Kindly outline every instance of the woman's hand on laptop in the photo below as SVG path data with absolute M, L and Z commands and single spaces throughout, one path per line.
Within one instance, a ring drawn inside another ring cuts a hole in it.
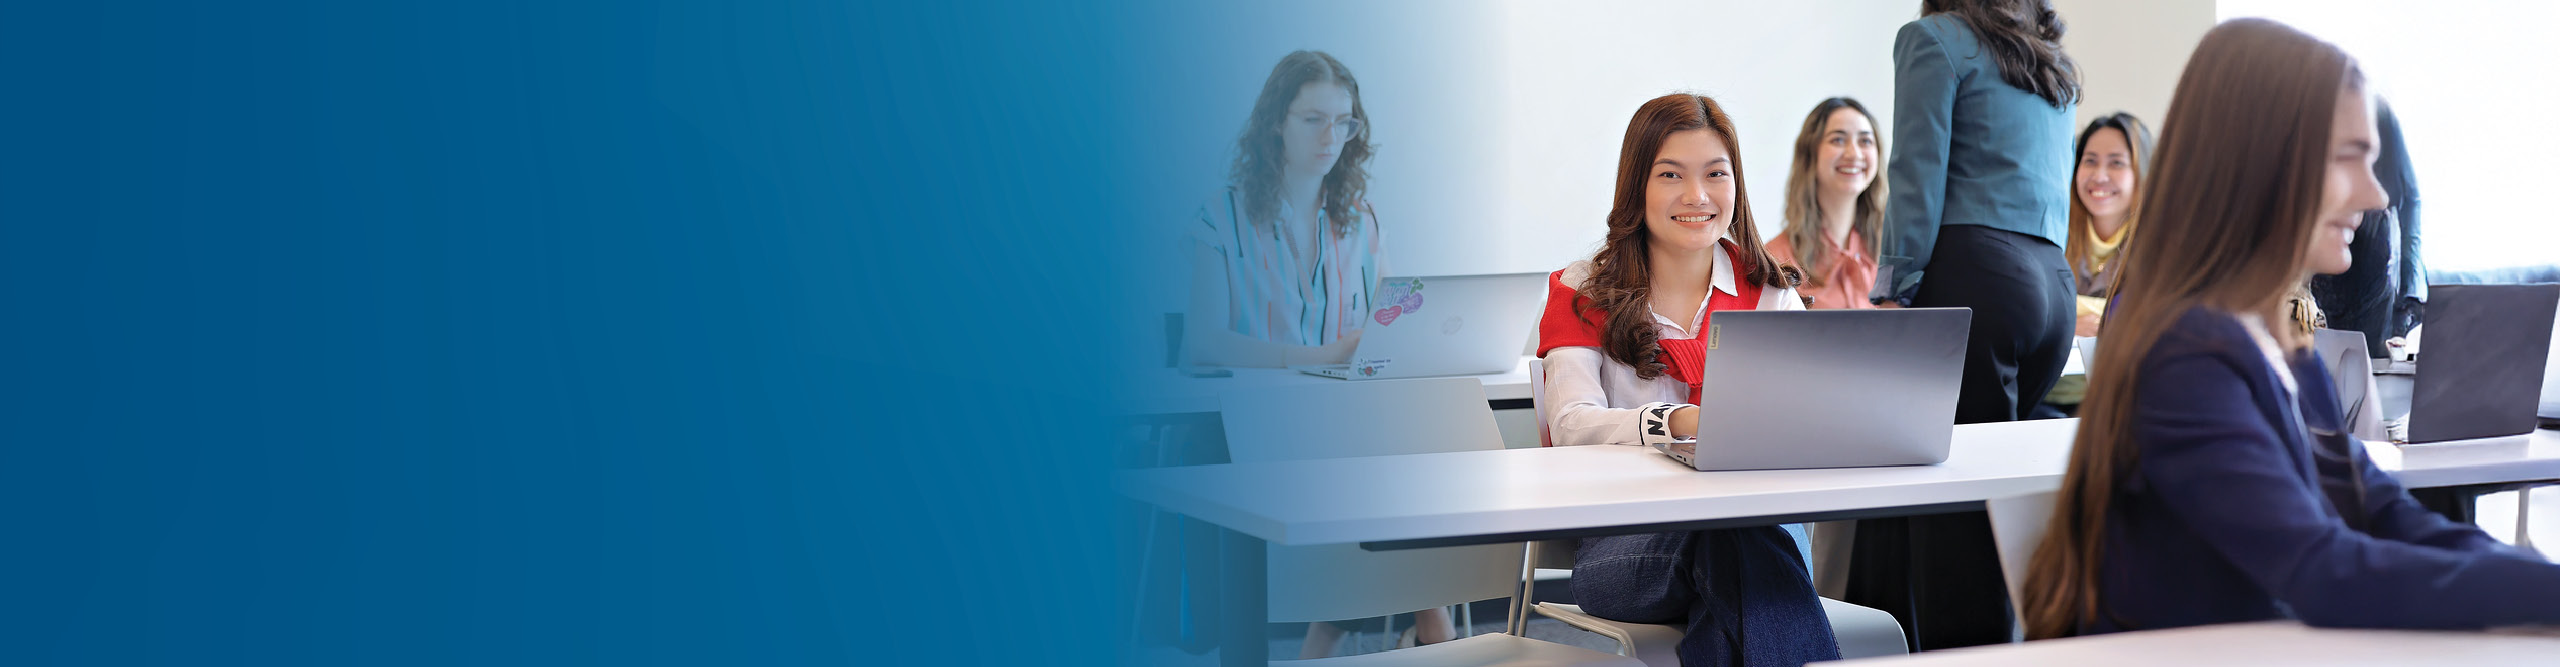
M 1300 365 L 1327 365 L 1348 363 L 1355 351 L 1364 329 L 1352 329 L 1333 342 L 1320 346 L 1294 346 L 1289 349 L 1288 358 L 1281 367 Z
M 1695 437 L 1697 430 L 1698 408 L 1694 406 L 1682 406 L 1674 411 L 1668 418 L 1667 423 L 1670 434 L 1674 439 L 1686 439 Z

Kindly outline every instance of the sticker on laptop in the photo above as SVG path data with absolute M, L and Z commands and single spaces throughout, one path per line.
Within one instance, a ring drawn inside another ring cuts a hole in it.
M 1425 284 L 1417 278 L 1408 278 L 1401 281 L 1389 283 L 1384 286 L 1385 291 L 1377 301 L 1389 304 L 1372 312 L 1372 317 L 1380 326 L 1388 326 L 1404 315 L 1417 312 L 1425 301 L 1421 292 Z

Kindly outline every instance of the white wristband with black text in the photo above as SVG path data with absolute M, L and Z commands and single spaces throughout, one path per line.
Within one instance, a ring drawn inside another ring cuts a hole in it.
M 1661 450 L 1680 439 L 1672 435 L 1670 425 L 1670 416 L 1680 408 L 1689 406 L 1684 404 L 1661 402 L 1657 402 L 1638 407 L 1639 419 L 1639 437 L 1642 444 Z

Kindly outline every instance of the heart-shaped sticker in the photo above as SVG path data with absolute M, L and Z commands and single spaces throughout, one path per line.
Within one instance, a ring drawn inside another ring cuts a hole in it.
M 1382 326 L 1390 325 L 1405 311 L 1399 306 L 1392 305 L 1378 310 L 1373 313 L 1373 319 Z
M 1399 304 L 1405 313 L 1417 312 L 1423 303 L 1423 295 L 1417 292 L 1408 295 L 1403 298 Z

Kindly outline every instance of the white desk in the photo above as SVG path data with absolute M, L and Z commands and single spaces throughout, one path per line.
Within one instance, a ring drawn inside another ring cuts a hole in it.
M 1120 472 L 1117 487 L 1128 497 L 1282 545 L 1364 543 L 1376 548 L 1402 548 L 1745 525 L 1956 511 L 1963 504 L 2059 488 L 2077 419 L 1956 426 L 1949 461 L 1935 466 L 1700 473 L 1647 448 L 1615 446 L 1560 447 L 1145 469 Z M 2368 445 L 2379 467 L 2392 471 L 2411 489 L 2560 479 L 2560 431 L 2538 430 L 2531 435 L 2411 446 Z
M 2369 665 L 2453 665 L 2464 667 L 2560 664 L 2560 635 L 2541 630 L 2487 632 L 2317 629 L 2290 621 L 2203 626 L 2040 641 L 1849 661 L 1843 664 L 1979 667 L 2066 665 L 2086 667 L 2173 665 L 2188 667 L 2281 665 L 2330 666 Z
M 1222 526 L 1222 644 L 1227 665 L 1264 665 L 1265 545 L 1359 544 L 1381 550 L 1926 514 L 1978 509 L 1985 500 L 2058 488 L 2078 421 L 2074 419 L 1956 426 L 1949 461 L 1935 466 L 1700 473 L 1647 448 L 1603 446 L 1544 448 L 1143 469 L 1118 472 L 1117 489 L 1133 499 Z M 2560 479 L 2560 432 L 2538 431 L 2528 436 L 2405 447 L 2373 446 L 2379 467 L 2394 471 L 2412 488 Z M 2548 664 L 2560 664 L 2560 653 L 2544 653 Z M 2164 661 L 2146 654 L 2144 664 Z
M 2552 480 L 2560 480 L 2560 431 L 2539 429 L 2527 435 L 2399 446 L 2368 444 L 2378 467 L 2392 471 L 2410 488 L 2425 488 Z
M 1648 448 L 1613 446 L 1562 447 L 1158 468 L 1119 472 L 1115 484 L 1125 496 L 1221 526 L 1217 623 L 1221 662 L 1229 666 L 1266 665 L 1266 544 L 1296 545 L 1362 543 L 1364 548 L 1389 549 L 1786 523 L 1813 520 L 1927 514 L 1978 508 L 1985 499 L 2055 488 L 2076 420 L 1957 426 L 1950 461 L 1940 466 L 1700 473 Z
M 1956 426 L 1950 459 L 1938 466 L 1700 473 L 1647 447 L 1583 446 L 1146 469 L 1120 473 L 1119 490 L 1132 498 L 1282 545 L 1364 543 L 1389 548 L 1432 546 L 1435 542 L 1488 543 L 1667 530 L 1956 511 L 1985 500 L 2058 488 L 2076 419 Z
M 1233 368 L 1234 377 L 1216 378 L 1192 378 L 1170 368 L 1154 368 L 1139 373 L 1131 394 L 1123 404 L 1123 414 L 1152 415 L 1219 412 L 1223 396 L 1233 391 L 1297 384 L 1341 383 L 1347 381 L 1315 376 L 1287 369 Z M 1525 400 L 1530 398 L 1528 364 L 1531 357 L 1523 356 L 1512 369 L 1503 373 L 1473 376 L 1483 382 L 1489 401 Z M 1402 380 L 1365 380 L 1362 382 L 1397 382 Z

